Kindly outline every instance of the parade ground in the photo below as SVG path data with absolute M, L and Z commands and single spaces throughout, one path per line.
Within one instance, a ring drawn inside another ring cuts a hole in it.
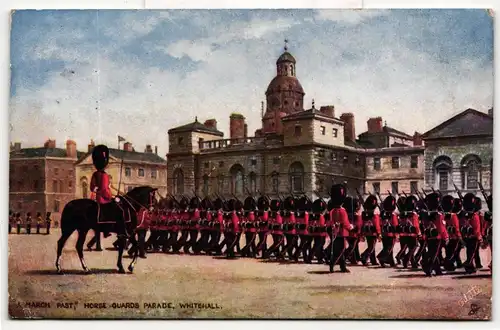
M 117 252 L 111 249 L 114 236 L 102 241 L 104 252 L 85 252 L 86 263 L 92 270 L 92 274 L 83 274 L 75 248 L 76 232 L 69 240 L 63 253 L 62 264 L 65 274 L 61 276 L 55 272 L 56 245 L 60 232 L 56 229 L 49 235 L 9 235 L 9 315 L 14 318 L 189 318 L 314 319 L 462 319 L 482 320 L 491 318 L 492 276 L 487 266 L 490 261 L 489 250 L 481 250 L 483 269 L 468 276 L 461 270 L 438 277 L 427 278 L 421 270 L 355 266 L 349 266 L 351 273 L 329 273 L 327 265 L 264 261 L 259 259 L 240 258 L 229 260 L 222 257 L 160 254 L 148 254 L 146 259 L 139 259 L 133 274 L 118 274 L 116 270 Z M 131 260 L 126 256 L 123 263 L 126 268 Z

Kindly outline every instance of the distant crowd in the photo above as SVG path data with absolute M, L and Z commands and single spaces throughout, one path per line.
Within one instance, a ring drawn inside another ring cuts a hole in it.
M 19 234 L 23 233 L 28 235 L 33 233 L 34 234 L 42 234 L 42 232 L 47 235 L 50 234 L 51 222 L 51 212 L 47 212 L 44 220 L 41 213 L 37 212 L 35 220 L 33 219 L 30 212 L 26 213 L 25 219 L 22 217 L 20 212 L 16 213 L 9 211 L 9 233 L 10 235 L 15 227 L 15 233 Z

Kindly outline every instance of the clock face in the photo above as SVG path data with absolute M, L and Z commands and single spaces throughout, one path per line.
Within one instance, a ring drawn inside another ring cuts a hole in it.
M 274 107 L 278 107 L 280 106 L 280 102 L 279 98 L 275 97 L 274 96 L 271 100 L 271 106 Z

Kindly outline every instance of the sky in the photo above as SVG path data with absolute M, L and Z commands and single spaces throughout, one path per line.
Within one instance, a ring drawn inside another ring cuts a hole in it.
M 467 108 L 473 108 L 485 112 L 493 106 L 493 20 L 484 9 L 382 10 L 294 10 L 99 10 L 15 11 L 11 20 L 11 67 L 10 142 L 21 142 L 23 147 L 41 146 L 46 139 L 53 138 L 62 149 L 67 139 L 75 140 L 79 150 L 85 151 L 90 140 L 116 148 L 118 135 L 125 137 L 140 152 L 148 145 L 156 146 L 163 157 L 168 151 L 168 129 L 194 121 L 215 118 L 221 131 L 229 138 L 229 115 L 233 112 L 242 113 L 247 119 L 249 135 L 261 126 L 261 106 L 268 84 L 276 74 L 276 60 L 283 51 L 284 39 L 289 39 L 288 48 L 297 61 L 296 73 L 305 91 L 304 106 L 309 109 L 314 98 L 317 109 L 322 105 L 334 105 L 337 118 L 345 111 L 355 114 L 356 135 L 366 131 L 368 117 L 381 116 L 387 125 L 411 134 L 426 131 Z

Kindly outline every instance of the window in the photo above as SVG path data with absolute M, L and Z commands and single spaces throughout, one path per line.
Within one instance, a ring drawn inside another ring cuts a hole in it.
M 343 158 L 344 165 L 345 163 L 346 165 L 349 161 L 349 159 L 347 155 L 346 154 Z
M 88 183 L 85 181 L 81 181 L 82 197 L 83 198 L 85 199 L 88 198 L 88 191 L 89 193 Z
M 334 162 L 335 161 L 337 160 L 337 152 L 334 152 L 334 150 L 331 154 L 331 158 Z
M 303 165 L 299 162 L 296 162 L 291 165 L 289 170 L 290 180 L 290 184 L 292 192 L 303 192 L 304 173 L 304 169 Z
M 338 129 L 337 128 L 333 128 L 332 130 L 332 134 L 334 138 L 336 138 L 338 133 Z
M 381 159 L 377 157 L 375 158 L 374 159 L 374 170 L 380 170 L 381 168 Z
M 410 184 L 410 188 L 411 194 L 417 194 L 418 188 L 418 182 L 416 181 L 411 181 Z
M 208 175 L 204 175 L 203 178 L 203 192 L 204 196 L 206 196 L 208 195 L 209 187 L 209 179 Z
M 445 191 L 448 190 L 448 170 L 446 169 L 442 169 L 438 171 L 439 179 L 439 188 L 441 191 Z
M 220 168 L 224 167 L 224 161 L 220 161 L 219 163 L 219 167 L 222 167 Z
M 273 160 L 273 164 L 275 165 L 279 165 L 280 163 L 280 158 L 278 157 L 274 157 Z
M 255 193 L 257 190 L 257 177 L 255 173 L 253 172 L 252 171 L 249 175 L 249 179 L 250 191 L 251 193 Z
M 59 169 L 58 168 L 54 168 L 54 175 L 58 175 L 59 173 Z M 24 169 L 24 168 L 23 166 L 23 170 L 25 173 L 27 170 L 27 167 L 26 170 L 25 172 Z
M 392 182 L 391 185 L 392 194 L 395 195 L 397 195 L 399 190 L 398 187 L 399 189 L 398 184 L 398 182 Z
M 152 179 L 156 179 L 157 177 L 157 169 L 152 169 L 151 173 L 151 177 Z
M 138 171 L 138 176 L 140 177 L 144 177 L 145 175 L 144 169 L 143 168 L 139 168 Z
M 223 193 L 224 187 L 224 178 L 223 176 L 219 176 L 218 178 L 218 182 L 217 183 L 218 187 L 217 188 L 219 193 Z
M 480 168 L 481 162 L 480 158 L 474 155 L 465 156 L 462 162 L 462 189 L 478 189 L 478 183 L 480 180 Z
M 253 166 L 257 165 L 257 160 L 254 156 L 252 159 L 251 157 L 250 164 Z
M 356 156 L 355 161 L 355 166 L 359 166 L 360 162 L 360 160 L 359 156 Z
M 418 156 L 411 156 L 411 168 L 418 168 Z
M 71 188 L 72 188 L 72 183 L 71 179 L 68 183 L 68 187 Z
M 177 168 L 174 172 L 173 177 L 174 181 L 173 188 L 174 194 L 183 194 L 184 192 L 184 177 L 183 172 L 181 169 Z
M 205 169 L 209 168 L 209 164 L 210 163 L 206 162 L 205 161 L 204 166 Z
M 62 193 L 66 193 L 66 188 L 63 181 L 61 180 L 60 180 L 58 185 L 59 189 L 59 192 Z
M 126 177 L 130 177 L 131 175 L 131 169 L 130 167 L 126 167 L 125 170 L 125 175 Z
M 380 193 L 380 182 L 374 182 L 372 185 L 374 193 Z
M 179 146 L 183 146 L 184 145 L 184 141 L 183 137 L 178 137 L 177 141 Z
M 57 212 L 56 213 L 60 211 L 60 201 L 58 200 L 54 200 L 54 207 L 53 212 Z
M 53 192 L 58 192 L 58 182 L 57 180 L 53 180 Z
M 199 147 L 202 148 L 203 148 L 203 145 L 202 145 L 204 141 L 204 139 L 203 138 L 199 138 L 198 143 L 199 143 Z
M 236 195 L 242 195 L 243 193 L 244 184 L 243 169 L 240 165 L 234 165 L 231 169 L 230 173 L 231 175 L 231 192 Z
M 131 192 L 129 191 L 133 190 L 134 187 L 132 186 L 128 186 L 127 188 L 127 192 Z
M 325 155 L 325 150 L 321 149 L 319 150 L 318 151 L 318 156 L 320 157 L 324 157 Z
M 302 127 L 300 125 L 296 125 L 295 127 L 294 134 L 296 136 L 301 136 L 302 132 Z
M 453 168 L 453 164 L 451 160 L 448 156 L 442 155 L 437 158 L 433 163 L 434 174 L 435 176 L 433 181 L 437 183 L 439 190 L 443 191 L 447 191 L 448 189 L 449 178 L 451 175 L 451 169 Z
M 279 174 L 275 172 L 272 175 L 272 192 L 277 193 L 279 190 Z
M 399 162 L 399 157 L 392 157 L 392 162 L 391 160 L 392 168 L 394 169 L 398 169 L 400 165 Z
M 322 135 L 325 135 L 326 133 L 326 127 L 324 126 L 320 126 L 320 130 Z

